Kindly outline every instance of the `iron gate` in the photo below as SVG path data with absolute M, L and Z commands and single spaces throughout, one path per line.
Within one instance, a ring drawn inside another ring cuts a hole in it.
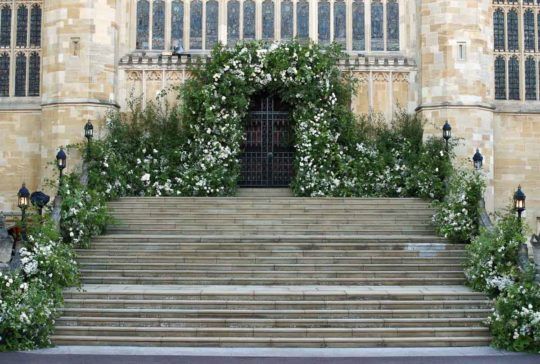
M 243 187 L 284 187 L 290 184 L 293 173 L 293 150 L 292 131 L 286 106 L 281 103 L 279 99 L 266 95 L 253 98 L 248 117 L 245 122 L 245 139 L 242 146 L 241 163 L 241 174 L 239 185 Z

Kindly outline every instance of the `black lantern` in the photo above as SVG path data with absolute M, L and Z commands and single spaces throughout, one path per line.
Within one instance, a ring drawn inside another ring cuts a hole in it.
M 57 167 L 62 175 L 63 168 L 64 170 L 66 167 L 66 162 L 67 156 L 63 149 L 61 147 L 56 156 L 57 166 Z
M 50 200 L 50 196 L 49 196 L 44 193 L 40 191 L 35 191 L 37 192 L 33 192 L 30 196 L 31 203 L 38 208 L 39 214 L 41 217 L 43 208 L 47 205 Z
M 522 220 L 521 219 L 522 212 L 525 211 L 525 204 L 526 196 L 522 190 L 520 185 L 515 193 L 513 198 L 514 200 L 514 209 L 517 211 L 518 215 L 518 219 Z
M 24 182 L 22 186 L 18 192 L 18 206 L 21 210 L 22 213 L 21 218 L 21 230 L 22 240 L 25 241 L 26 239 L 26 209 L 27 209 L 29 205 L 30 193 L 28 189 L 26 187 Z
M 451 137 L 451 133 L 452 129 L 451 125 L 446 121 L 442 128 L 443 134 L 443 139 L 445 140 L 447 149 L 448 149 L 448 142 Z
M 90 120 L 88 120 L 84 127 L 84 134 L 86 139 L 90 142 L 90 141 L 93 137 L 93 126 Z
M 472 159 L 473 161 L 474 167 L 476 170 L 480 170 L 482 168 L 483 164 L 483 157 L 478 148 Z

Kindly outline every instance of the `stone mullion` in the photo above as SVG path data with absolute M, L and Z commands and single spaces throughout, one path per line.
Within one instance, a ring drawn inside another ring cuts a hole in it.
M 239 13 L 239 40 L 243 40 L 243 33 L 244 33 L 243 29 L 244 9 L 244 0 L 240 0 L 239 3 L 239 8 L 240 6 Z
M 509 64 L 510 57 L 508 56 L 504 56 L 505 64 L 505 99 L 508 100 L 509 100 Z
M 255 0 L 255 39 L 259 39 L 258 40 L 262 39 L 262 0 Z
M 520 2 L 518 12 L 518 36 L 519 58 L 519 63 L 520 67 L 519 72 L 520 84 L 519 86 L 520 100 L 523 104 L 526 100 L 525 89 L 525 55 L 524 48 L 525 50 L 524 43 L 524 9 L 521 0 Z
M 297 33 L 297 20 L 296 16 L 297 10 L 297 0 L 293 0 L 292 5 L 293 3 L 293 38 L 296 37 Z
M 17 21 L 16 10 L 16 5 L 15 1 L 12 1 L 11 4 L 12 13 L 11 18 L 11 30 L 10 45 L 8 53 L 10 57 L 9 92 L 9 96 L 12 97 L 15 95 L 15 67 L 16 51 L 15 47 L 16 37 L 16 25 Z
M 318 0 L 308 0 L 309 6 L 309 19 L 308 26 L 309 26 L 308 30 L 309 38 L 314 42 L 318 42 Z
M 148 48 L 149 50 L 153 50 L 153 0 L 149 0 L 149 23 L 148 42 Z
M 184 12 L 183 17 L 184 15 L 183 30 L 183 47 L 185 51 L 190 50 L 190 8 L 191 2 L 190 0 L 186 0 L 185 2 L 184 0 Z
M 164 33 L 165 31 L 164 38 L 164 51 L 168 51 L 172 49 L 171 39 L 172 23 L 172 1 L 170 0 L 165 0 L 165 22 Z
M 508 25 L 507 27 L 508 18 L 507 13 L 508 15 L 508 8 L 503 8 L 504 22 L 504 32 L 505 30 L 504 37 L 504 50 L 507 51 L 509 50 L 508 41 Z
M 366 52 L 370 52 L 371 50 L 371 1 L 373 0 L 365 0 L 364 7 L 364 33 L 365 43 L 364 47 Z
M 330 22 L 329 27 L 330 25 L 330 37 L 329 42 L 331 43 L 333 42 L 335 38 L 334 36 L 335 32 L 334 25 L 334 5 L 335 1 L 333 0 L 329 0 L 330 12 Z
M 345 1 L 346 5 L 346 50 L 350 52 L 351 50 L 352 52 L 352 0 L 347 0 Z
M 281 1 L 279 0 L 275 0 L 274 5 L 274 14 L 275 12 L 274 19 L 274 40 L 277 41 L 281 41 Z
M 201 50 L 206 50 L 206 10 L 207 0 L 202 0 L 202 25 L 202 41 Z
M 387 51 L 387 0 L 382 0 L 383 8 L 383 50 L 386 51 Z

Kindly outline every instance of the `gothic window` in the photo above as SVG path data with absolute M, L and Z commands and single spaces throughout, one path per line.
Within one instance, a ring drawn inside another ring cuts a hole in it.
M 243 39 L 255 39 L 255 2 L 252 0 L 247 0 L 243 2 Z
M 32 52 L 29 59 L 29 77 L 28 96 L 39 96 L 40 92 L 40 55 L 36 52 Z
M 164 40 L 165 32 L 165 4 L 163 0 L 153 0 L 153 16 L 152 39 L 152 49 L 164 49 L 164 45 L 165 39 Z
M 330 3 L 326 0 L 322 0 L 324 1 L 319 1 L 318 6 L 318 41 L 322 44 L 326 44 L 330 42 Z
M 10 47 L 11 39 L 11 16 L 12 12 L 9 6 L 6 5 L 1 8 L 0 17 L 0 47 Z
M 183 37 L 184 15 L 184 6 L 183 1 L 178 0 L 174 0 L 171 4 L 171 44 L 173 48 L 178 47 L 183 47 Z
M 297 35 L 299 39 L 305 39 L 309 38 L 309 2 L 306 0 L 300 0 L 297 4 Z
M 518 30 L 518 17 L 517 12 L 514 8 L 508 12 L 507 16 L 508 46 L 508 50 L 513 51 L 519 51 Z
M 371 51 L 384 51 L 384 43 L 383 12 L 383 5 L 381 0 L 374 0 L 371 5 Z
M 16 58 L 15 68 L 15 96 L 26 96 L 26 55 L 23 53 L 19 53 Z
M 537 96 L 536 93 L 536 62 L 533 57 L 528 57 L 525 63 L 525 96 L 526 100 L 536 100 Z
M 206 49 L 210 49 L 214 47 L 214 46 L 218 41 L 218 33 L 219 11 L 219 6 L 217 0 L 210 0 L 206 2 Z
M 264 0 L 262 7 L 262 38 L 265 40 L 274 40 L 274 4 L 272 0 Z
M 535 34 L 534 15 L 533 11 L 529 9 L 529 10 L 525 11 L 523 18 L 524 26 L 524 47 L 526 51 L 535 51 Z
M 290 0 L 284 0 L 281 4 L 281 40 L 289 40 L 293 38 L 293 33 L 294 29 L 293 28 L 294 18 L 293 5 Z
M 202 49 L 202 4 L 201 0 L 193 0 L 190 5 L 190 49 Z
M 389 0 L 387 4 L 387 51 L 399 51 L 399 5 L 397 0 Z
M 17 10 L 17 23 L 16 46 L 19 47 L 26 47 L 27 43 L 27 30 L 28 12 L 28 8 L 24 5 L 20 5 Z
M 505 51 L 505 31 L 504 18 L 504 14 L 503 10 L 499 8 L 495 11 L 493 16 L 494 30 L 494 49 L 498 51 Z
M 334 4 L 334 41 L 344 46 L 346 45 L 346 3 L 342 0 L 337 0 Z
M 504 58 L 500 56 L 495 59 L 495 98 L 498 100 L 506 100 L 506 66 Z
M 509 94 L 509 100 L 520 100 L 520 92 L 519 69 L 519 62 L 517 57 L 515 56 L 510 58 L 508 66 Z
M 236 44 L 240 37 L 239 29 L 240 13 L 240 4 L 238 0 L 230 0 L 227 4 L 227 38 L 228 44 L 232 46 Z
M 538 49 L 540 49 L 540 13 L 538 13 L 537 18 L 538 30 L 537 37 L 538 45 Z
M 34 4 L 31 9 L 30 30 L 30 45 L 33 46 L 39 47 L 41 43 L 41 21 L 42 13 L 40 5 Z
M 358 51 L 365 50 L 365 33 L 364 26 L 365 28 L 364 13 L 364 4 L 363 0 L 355 0 L 352 5 L 352 37 L 353 35 L 352 44 L 352 49 Z
M 149 36 L 149 4 L 148 0 L 138 0 L 137 5 L 137 21 L 136 44 L 136 49 L 148 49 L 149 43 L 148 44 Z
M 9 96 L 9 83 L 10 61 L 10 57 L 8 53 L 4 53 L 0 55 L 0 97 L 5 97 Z

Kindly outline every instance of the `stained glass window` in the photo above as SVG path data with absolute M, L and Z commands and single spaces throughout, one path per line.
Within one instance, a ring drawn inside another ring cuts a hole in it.
M 274 40 L 274 4 L 272 0 L 264 0 L 262 7 L 262 38 L 265 40 Z
M 0 96 L 5 97 L 9 96 L 9 83 L 10 61 L 10 57 L 8 53 L 4 53 L 0 55 Z
M 509 100 L 520 100 L 520 92 L 519 69 L 519 63 L 518 58 L 514 56 L 514 57 L 510 58 L 508 67 L 509 89 Z
M 163 0 L 154 0 L 153 5 L 153 16 L 152 39 L 152 49 L 164 49 L 165 23 L 165 4 Z
M 294 20 L 293 5 L 290 0 L 284 0 L 281 4 L 281 29 L 280 27 L 281 35 L 281 39 L 288 40 L 293 38 L 293 30 L 294 32 L 293 25 Z
M 28 8 L 24 5 L 20 5 L 17 10 L 17 27 L 16 42 L 16 46 L 21 47 L 26 47 L 27 43 L 27 30 L 28 12 Z
M 11 39 L 11 16 L 12 12 L 10 7 L 6 5 L 1 8 L 0 19 L 0 47 L 10 47 Z
M 507 17 L 508 44 L 508 50 L 512 51 L 516 51 L 519 49 L 518 30 L 518 16 L 516 10 L 513 9 L 508 12 Z
M 537 96 L 536 93 L 536 62 L 533 57 L 528 57 L 525 63 L 525 96 L 526 100 L 536 100 Z
M 358 51 L 365 50 L 365 18 L 364 13 L 365 13 L 363 0 L 355 0 L 352 5 L 352 37 L 353 35 L 352 44 L 352 49 Z
M 535 34 L 534 15 L 533 11 L 529 9 L 525 12 L 523 16 L 524 36 L 524 47 L 526 51 L 535 51 Z
M 379 0 L 374 0 L 371 5 L 371 50 L 376 51 L 384 51 L 384 44 L 383 11 L 383 3 Z
M 137 23 L 136 46 L 137 49 L 148 49 L 149 43 L 148 44 L 149 36 L 149 2 L 146 0 L 138 0 L 137 5 Z
M 504 57 L 500 56 L 495 59 L 495 98 L 498 100 L 506 100 L 506 67 Z
M 494 28 L 494 49 L 500 51 L 505 51 L 505 31 L 504 18 L 504 14 L 503 10 L 499 8 L 495 11 L 493 16 Z
M 342 0 L 337 0 L 334 4 L 334 41 L 344 46 L 346 45 L 346 3 Z
M 243 39 L 255 39 L 255 2 L 252 0 L 246 0 L 243 4 Z
M 326 0 L 322 0 L 324 1 L 319 1 L 318 6 L 318 41 L 322 44 L 326 44 L 330 42 L 330 3 Z
M 183 1 L 178 0 L 174 0 L 171 4 L 171 44 L 173 48 L 178 47 L 183 47 L 183 37 L 184 15 L 184 6 Z
M 202 4 L 201 0 L 193 0 L 190 5 L 190 49 L 202 49 Z
M 230 0 L 227 4 L 227 40 L 229 45 L 233 46 L 239 40 L 240 36 L 239 24 L 240 20 L 240 4 L 238 0 Z
M 219 6 L 217 0 L 210 0 L 206 2 L 206 49 L 210 49 L 214 47 L 214 46 L 218 41 L 218 33 L 219 11 Z
M 297 37 L 300 39 L 305 39 L 309 38 L 309 2 L 306 0 L 300 0 L 297 4 Z
M 399 51 L 399 5 L 397 0 L 389 0 L 387 4 L 387 51 Z
M 36 52 L 32 52 L 29 58 L 29 79 L 28 96 L 39 96 L 40 92 L 40 55 Z
M 35 3 L 31 9 L 30 32 L 30 45 L 33 46 L 39 47 L 41 43 L 41 20 L 42 14 L 41 7 Z
M 16 58 L 15 68 L 16 67 L 15 73 L 15 96 L 26 96 L 26 55 L 22 53 L 19 53 Z

